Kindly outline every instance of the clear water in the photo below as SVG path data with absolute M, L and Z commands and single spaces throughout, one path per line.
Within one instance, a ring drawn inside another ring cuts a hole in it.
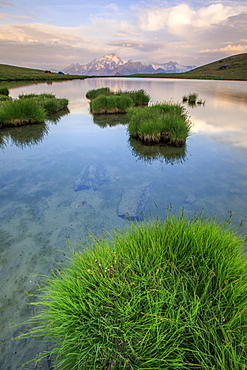
M 247 234 L 247 86 L 246 82 L 233 82 L 119 78 L 109 79 L 100 78 L 86 80 L 27 86 L 10 90 L 13 98 L 23 93 L 35 93 L 52 92 L 58 97 L 68 97 L 70 113 L 41 125 L 0 131 L 0 221 L 0 297 L 1 342 L 0 355 L 0 369 L 17 369 L 23 363 L 35 357 L 36 353 L 44 349 L 45 345 L 28 340 L 14 341 L 10 340 L 27 329 L 28 325 L 13 327 L 7 324 L 24 322 L 35 313 L 33 307 L 27 303 L 33 299 L 24 293 L 35 293 L 38 284 L 61 262 L 66 261 L 66 254 L 69 250 L 67 239 L 73 247 L 92 233 L 99 235 L 106 230 L 127 228 L 128 221 L 117 215 L 122 196 L 132 189 L 147 186 L 150 190 L 142 205 L 142 212 L 148 217 L 154 216 L 165 217 L 167 206 L 172 205 L 173 212 L 179 212 L 183 209 L 190 216 L 203 210 L 205 216 L 216 217 L 219 222 L 228 218 L 232 211 L 232 223 L 235 228 L 243 219 L 242 233 Z M 193 124 L 192 133 L 184 149 L 146 148 L 136 141 L 129 140 L 126 128 L 126 116 L 93 118 L 89 112 L 89 103 L 85 96 L 87 90 L 107 86 L 114 90 L 129 90 L 144 89 L 150 94 L 152 102 L 181 101 L 183 96 L 195 91 L 201 99 L 205 101 L 205 105 L 193 107 L 186 106 Z M 88 189 L 75 192 L 73 186 L 80 173 L 88 164 L 99 164 L 108 170 L 110 181 L 100 186 L 98 190 Z M 33 364 L 26 365 L 23 369 L 49 369 L 50 363 L 46 361 L 37 367 Z

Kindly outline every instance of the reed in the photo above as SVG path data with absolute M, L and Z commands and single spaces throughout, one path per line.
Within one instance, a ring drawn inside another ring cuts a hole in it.
M 196 93 L 191 93 L 190 95 L 189 93 L 188 100 L 189 104 L 195 104 L 197 100 L 198 96 Z
M 191 221 L 182 215 L 168 215 L 164 221 L 158 220 L 131 224 L 129 228 L 123 232 L 116 231 L 105 237 L 93 239 L 89 248 L 85 248 L 80 252 L 74 252 L 67 265 L 58 271 L 48 280 L 33 304 L 40 308 L 40 314 L 29 321 L 37 325 L 17 339 L 24 339 L 29 336 L 48 341 L 52 349 L 37 355 L 36 363 L 50 355 L 55 369 L 90 369 L 94 370 L 111 369 L 168 369 L 172 370 L 201 368 L 205 370 L 220 369 L 245 370 L 247 365 L 246 349 L 247 343 L 247 298 L 246 293 L 247 283 L 245 245 L 245 238 L 230 229 L 229 224 L 217 224 L 215 220 L 195 216 Z
M 194 93 L 190 93 L 187 97 L 186 95 L 182 97 L 182 101 L 183 103 L 187 102 L 189 105 L 194 106 L 197 104 L 200 105 L 204 105 L 205 103 L 206 102 L 201 99 L 198 99 L 198 94 Z

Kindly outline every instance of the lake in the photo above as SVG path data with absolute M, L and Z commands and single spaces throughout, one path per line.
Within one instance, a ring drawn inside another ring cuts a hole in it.
M 202 212 L 207 217 L 217 217 L 217 223 L 231 218 L 232 226 L 236 227 L 243 222 L 239 232 L 247 235 L 247 82 L 165 79 L 92 78 L 84 80 L 39 84 L 10 89 L 10 95 L 15 98 L 24 93 L 53 93 L 59 98 L 68 97 L 70 113 L 54 117 L 44 124 L 17 128 L 0 130 L 0 200 L 1 204 L 0 247 L 1 300 L 0 304 L 1 324 L 0 368 L 6 370 L 18 369 L 21 364 L 35 357 L 36 353 L 45 348 L 44 344 L 36 343 L 32 340 L 10 340 L 29 328 L 28 324 L 16 327 L 7 325 L 26 321 L 35 313 L 34 307 L 29 304 L 33 298 L 26 293 L 35 293 L 39 284 L 70 256 L 70 247 L 77 248 L 93 234 L 100 236 L 115 228 L 121 230 L 127 227 L 129 221 L 121 216 L 120 208 L 131 209 L 132 203 L 138 202 L 143 219 L 155 217 L 165 218 L 168 208 L 177 213 L 183 210 L 190 217 Z M 199 99 L 205 100 L 205 104 L 193 106 L 184 105 L 189 113 L 193 126 L 185 148 L 146 147 L 136 140 L 129 140 L 126 115 L 92 117 L 89 111 L 89 102 L 84 95 L 89 90 L 107 86 L 116 91 L 144 89 L 151 96 L 151 103 L 168 101 L 181 102 L 184 95 L 197 92 Z M 107 174 L 107 181 L 94 188 L 75 191 L 74 187 L 82 171 L 86 172 L 90 166 L 103 168 Z M 50 369 L 49 360 L 36 367 L 31 363 L 23 369 Z

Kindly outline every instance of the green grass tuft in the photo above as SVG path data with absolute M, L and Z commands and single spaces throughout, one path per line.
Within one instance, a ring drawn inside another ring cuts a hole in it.
M 133 224 L 124 232 L 114 232 L 111 236 L 93 240 L 91 247 L 75 253 L 68 264 L 49 279 L 34 305 L 40 307 L 40 314 L 30 321 L 37 324 L 30 332 L 21 336 L 42 337 L 49 342 L 53 349 L 37 356 L 36 362 L 51 355 L 55 368 L 72 370 L 87 369 L 97 370 L 108 369 L 155 369 L 184 370 L 200 368 L 206 370 L 242 370 L 246 369 L 247 329 L 246 331 L 247 308 L 247 261 L 244 253 L 245 243 L 244 238 L 234 233 L 228 225 L 216 224 L 215 220 L 196 218 L 189 220 L 183 215 L 177 216 L 170 215 L 163 221 L 156 220 L 147 223 Z
M 126 96 L 132 99 L 134 107 L 135 106 L 139 106 L 148 105 L 148 104 L 150 100 L 150 96 L 142 89 L 140 90 L 132 91 L 120 92 L 122 91 L 115 93 L 118 95 L 122 96 Z
M 35 123 L 39 123 L 44 121 L 46 117 L 46 114 L 43 108 L 36 102 L 31 99 L 27 99 L 23 100 L 10 100 L 2 102 L 0 109 L 0 126 L 11 126 L 11 125 L 15 126 Z
M 130 122 L 128 130 L 131 137 L 139 139 L 146 144 L 168 143 L 174 145 L 183 146 L 189 134 L 191 126 L 191 122 L 189 120 L 184 108 L 178 104 L 166 104 L 158 104 L 147 107 L 130 108 L 128 111 L 128 115 Z
M 0 126 L 16 126 L 44 122 L 48 115 L 58 112 L 67 108 L 68 104 L 68 100 L 63 98 L 64 99 L 58 99 L 52 94 L 29 94 L 25 95 L 20 95 L 19 99 L 8 101 L 2 101 L 0 107 Z
M 30 93 L 32 94 L 23 94 L 19 95 L 19 99 L 27 99 L 31 98 L 42 99 L 50 99 L 55 98 L 55 95 L 53 94 L 44 93 L 40 94 Z
M 191 104 L 195 104 L 197 100 L 198 96 L 196 93 L 190 93 L 188 98 L 188 102 Z
M 0 95 L 0 102 L 7 101 L 8 100 L 12 100 L 12 98 L 8 96 L 4 95 Z
M 133 102 L 131 98 L 127 96 L 123 95 L 123 96 L 110 95 L 110 96 L 101 95 L 91 101 L 90 104 L 90 109 L 93 114 L 111 114 L 122 113 L 126 113 L 129 107 L 133 106 Z
M 133 91 L 127 91 L 123 92 L 121 91 L 113 92 L 107 87 L 94 90 L 90 90 L 86 93 L 86 97 L 91 100 L 90 103 L 90 109 L 93 114 L 108 114 L 127 113 L 128 109 L 132 106 L 136 106 L 147 105 L 150 99 L 149 95 L 143 90 Z
M 110 95 L 114 93 L 111 92 L 109 87 L 104 87 L 102 88 L 89 90 L 86 94 L 86 98 L 90 100 L 92 100 L 96 98 L 101 95 Z
M 1 87 L 0 90 L 0 95 L 8 96 L 9 95 L 9 91 L 8 88 L 4 87 Z

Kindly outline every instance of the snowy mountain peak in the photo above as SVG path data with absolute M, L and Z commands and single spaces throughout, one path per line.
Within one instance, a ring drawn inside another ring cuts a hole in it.
M 124 61 L 114 53 L 110 54 L 108 54 L 98 59 L 97 58 L 92 61 L 86 65 L 88 72 L 88 74 L 94 75 L 95 74 L 102 73 L 105 75 L 117 68 L 117 67 L 125 64 L 125 61 Z M 103 71 L 106 70 L 105 72 Z
M 107 54 L 100 58 L 96 58 L 89 63 L 85 65 L 80 65 L 79 63 L 73 64 L 63 70 L 65 73 L 92 76 L 92 75 L 101 76 L 105 76 L 126 75 L 144 73 L 148 74 L 159 73 L 169 73 L 184 72 L 189 70 L 195 68 L 195 66 L 184 66 L 180 65 L 176 62 L 171 61 L 163 64 L 153 63 L 149 65 L 145 65 L 140 62 L 133 62 L 131 59 L 127 62 L 122 59 L 115 53 L 110 53 L 112 54 Z

